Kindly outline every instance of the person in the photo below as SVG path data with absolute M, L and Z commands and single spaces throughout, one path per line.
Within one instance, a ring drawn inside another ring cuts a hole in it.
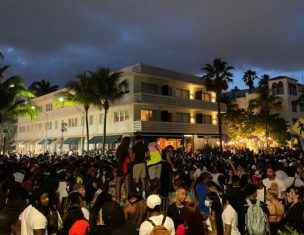
M 275 182 L 278 186 L 278 192 L 279 196 L 284 192 L 286 191 L 286 188 L 284 184 L 281 180 L 276 177 L 275 168 L 271 165 L 270 164 L 267 168 L 267 178 L 263 179 L 263 183 L 266 188 L 266 190 L 270 188 L 272 183 Z
M 111 201 L 105 203 L 102 208 L 102 215 L 103 221 L 106 226 L 109 226 L 111 233 L 109 234 L 114 235 L 135 235 L 139 234 L 137 233 L 135 225 L 128 220 L 125 219 L 122 207 L 117 203 L 113 201 Z
M 288 205 L 288 209 L 286 213 L 284 218 L 285 224 L 294 229 L 300 234 L 304 232 L 304 228 L 303 223 L 304 225 L 303 217 L 300 215 L 303 215 L 304 211 L 304 206 L 302 201 L 304 197 L 304 190 L 303 186 L 301 187 L 292 187 L 289 193 L 289 196 L 292 202 Z
M 118 202 L 121 202 L 121 192 L 122 180 L 124 180 L 125 193 L 126 199 L 128 199 L 130 192 L 130 173 L 131 155 L 132 155 L 131 151 L 129 147 L 130 143 L 130 137 L 125 136 L 122 140 L 116 151 L 116 156 L 118 163 L 116 177 L 116 184 L 115 197 Z
M 146 203 L 142 196 L 142 194 L 138 188 L 133 188 L 132 192 L 131 190 L 132 197 L 127 202 L 124 207 L 124 213 L 126 220 L 128 220 L 132 222 L 136 227 L 138 230 L 140 225 L 143 222 L 146 216 L 147 212 L 147 208 Z
M 89 219 L 89 212 L 86 208 L 86 203 L 85 199 L 86 191 L 84 185 L 81 184 L 77 184 L 73 186 L 73 190 L 71 194 L 74 193 L 78 193 L 81 197 L 82 199 L 80 203 L 81 203 L 81 208 L 83 212 L 84 216 L 88 221 Z
M 199 203 L 200 211 L 208 214 L 209 212 L 209 208 L 205 206 L 205 201 L 208 191 L 207 183 L 209 182 L 211 176 L 210 175 L 208 172 L 203 172 L 198 178 L 195 187 L 195 194 L 197 199 Z
M 102 209 L 103 205 L 107 202 L 112 201 L 112 197 L 109 193 L 105 192 L 101 192 L 98 196 L 90 212 L 90 235 L 96 235 L 101 233 L 105 233 L 105 234 L 110 232 L 110 230 L 107 226 L 106 227 L 102 218 Z
M 252 183 L 256 185 L 257 187 L 257 199 L 259 199 L 261 201 L 265 202 L 266 196 L 266 188 L 263 183 L 262 178 L 262 176 L 256 174 L 251 177 L 251 179 Z
M 283 226 L 282 221 L 284 215 L 285 209 L 283 204 L 279 202 L 277 198 L 278 196 L 277 192 L 274 192 L 269 189 L 267 191 L 266 198 L 268 202 L 268 205 L 267 205 L 269 212 L 269 221 L 271 234 L 277 234 L 278 232 L 278 230 L 282 230 Z
M 172 187 L 171 176 L 172 171 L 175 170 L 174 166 L 171 160 L 171 156 L 174 149 L 175 148 L 171 145 L 169 145 L 164 149 L 162 151 L 162 166 L 160 180 L 161 178 L 160 187 L 161 191 L 160 192 L 161 197 L 168 197 L 171 187 Z
M 174 223 L 175 229 L 179 226 L 177 225 L 183 224 L 185 219 L 184 210 L 187 202 L 186 201 L 186 197 L 187 193 L 186 188 L 184 185 L 180 184 L 176 189 L 176 197 L 175 202 L 169 205 L 167 209 L 167 215 L 172 219 Z
M 224 209 L 222 213 L 223 230 L 223 233 L 219 233 L 217 234 L 232 235 L 241 235 L 241 234 L 238 229 L 238 215 L 236 211 L 231 205 L 229 202 L 230 200 L 230 198 L 228 197 L 224 205 Z
M 149 219 L 145 221 L 140 225 L 139 234 L 140 235 L 150 235 L 154 227 L 158 225 L 162 225 L 164 226 L 166 230 L 168 230 L 171 235 L 175 235 L 175 230 L 173 221 L 170 217 L 162 215 L 160 210 L 161 208 L 161 199 L 158 195 L 154 194 L 153 194 L 148 197 L 146 202 L 148 209 L 148 217 Z
M 244 204 L 245 224 L 245 231 L 250 234 L 262 234 L 260 235 L 266 234 L 267 229 L 269 232 L 269 222 L 268 218 L 269 212 L 267 207 L 265 203 L 257 199 L 257 189 L 256 185 L 252 184 L 248 184 L 245 189 L 246 199 Z
M 45 211 L 49 204 L 48 189 L 45 187 L 41 187 L 36 191 L 34 196 L 33 199 L 34 201 L 24 209 L 21 213 L 19 217 L 19 220 L 21 224 L 21 235 L 43 235 L 47 234 L 47 224 L 48 222 L 46 216 L 44 215 Z
M 64 235 L 68 234 L 69 235 L 77 234 L 78 235 L 88 235 L 90 226 L 88 221 L 85 217 L 82 208 L 82 203 L 83 199 L 81 194 L 77 192 L 72 192 L 68 197 L 68 203 L 67 214 L 65 218 L 64 217 L 63 228 L 61 234 Z
M 143 143 L 143 138 L 139 135 L 138 134 L 135 138 L 135 144 L 133 147 L 132 151 L 133 155 L 132 160 L 133 158 L 133 177 L 134 183 L 139 184 L 139 179 L 141 182 L 141 189 L 144 199 L 145 197 L 145 185 L 146 171 L 146 167 L 145 162 L 146 158 L 149 158 L 149 150 L 147 146 Z
M 243 213 L 243 207 L 242 203 L 245 199 L 246 198 L 244 193 L 241 189 L 240 184 L 240 177 L 237 175 L 233 175 L 232 178 L 232 187 L 227 190 L 227 197 L 229 197 L 230 205 L 234 208 L 238 215 L 238 229 L 241 234 L 244 230 L 245 216 L 241 213 Z
M 160 184 L 161 171 L 162 169 L 162 153 L 161 146 L 155 142 L 153 142 L 148 145 L 149 152 L 149 156 L 150 156 L 147 161 L 147 166 L 149 178 L 150 182 L 156 181 L 154 182 Z
M 217 234 L 216 231 L 216 226 L 213 226 L 213 233 L 208 233 L 205 225 L 203 221 L 204 221 L 204 217 L 200 212 L 199 207 L 198 205 L 193 207 L 187 206 L 186 206 L 184 210 L 185 217 L 184 223 L 179 225 L 176 230 L 176 234 L 179 235 L 194 235 Z M 216 223 L 212 223 L 213 225 Z

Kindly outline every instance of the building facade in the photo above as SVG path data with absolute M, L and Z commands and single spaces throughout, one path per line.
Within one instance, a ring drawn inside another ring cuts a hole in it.
M 296 101 L 303 92 L 304 90 L 304 85 L 297 82 L 299 81 L 292 78 L 284 76 L 280 76 L 269 79 L 268 84 L 269 89 L 271 89 L 271 94 L 281 97 L 282 110 L 277 112 L 283 118 L 287 121 L 291 128 L 295 122 L 300 118 L 303 118 L 304 114 L 304 103 L 297 103 Z M 250 92 L 247 90 L 232 90 L 231 92 L 234 97 L 236 102 L 239 108 L 247 109 L 251 99 L 255 99 L 258 97 L 258 93 L 254 90 Z
M 151 141 L 158 141 L 163 146 L 170 144 L 177 148 L 182 147 L 188 150 L 193 150 L 201 147 L 205 144 L 216 144 L 218 140 L 217 113 L 216 96 L 214 92 L 209 92 L 203 84 L 201 78 L 164 69 L 144 64 L 138 64 L 118 70 L 123 73 L 118 83 L 123 94 L 120 99 L 110 105 L 107 117 L 107 136 L 106 143 L 109 149 L 124 136 L 132 137 L 138 134 Z M 33 121 L 26 118 L 19 118 L 16 142 L 17 151 L 40 153 L 47 150 L 56 151 L 62 146 L 64 151 L 73 150 L 78 151 L 87 145 L 80 140 L 86 136 L 84 121 L 84 112 L 82 106 L 68 106 L 54 107 L 54 98 L 62 91 L 57 91 L 34 99 L 41 110 L 37 120 Z M 91 106 L 89 113 L 90 149 L 99 149 L 102 143 L 104 111 Z M 225 111 L 226 107 L 222 104 L 222 110 Z

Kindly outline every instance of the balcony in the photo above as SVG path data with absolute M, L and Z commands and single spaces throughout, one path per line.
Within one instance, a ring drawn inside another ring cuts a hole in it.
M 149 121 L 134 121 L 133 126 L 134 132 L 139 132 L 160 133 L 164 133 L 168 134 L 172 133 L 191 134 L 218 134 L 218 127 L 217 125 L 203 124 L 197 124 L 183 123 L 171 122 Z M 225 132 L 224 127 L 223 129 L 223 135 Z
M 150 103 L 159 105 L 170 106 L 175 106 L 188 108 L 193 109 L 203 109 L 213 111 L 217 111 L 217 105 L 216 103 L 197 100 L 187 99 L 177 97 L 173 96 L 169 96 L 156 94 L 142 93 L 135 93 L 134 96 L 134 102 L 137 103 Z M 226 106 L 225 104 L 221 104 L 221 111 L 224 112 L 226 111 Z

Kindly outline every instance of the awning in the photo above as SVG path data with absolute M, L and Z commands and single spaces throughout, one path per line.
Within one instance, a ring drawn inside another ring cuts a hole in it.
M 108 144 L 112 144 L 117 143 L 119 139 L 122 136 L 120 135 L 115 135 L 111 136 L 106 136 L 106 138 L 105 143 Z M 103 136 L 95 136 L 89 140 L 89 144 L 99 144 L 103 142 Z
M 73 145 L 71 144 L 75 145 L 79 144 L 80 140 L 81 142 L 81 137 L 76 137 L 72 138 L 68 138 L 63 141 L 63 144 L 70 144 Z
M 37 145 L 41 145 L 48 144 L 48 145 L 52 143 L 54 141 L 51 139 L 43 139 L 37 143 L 39 144 Z

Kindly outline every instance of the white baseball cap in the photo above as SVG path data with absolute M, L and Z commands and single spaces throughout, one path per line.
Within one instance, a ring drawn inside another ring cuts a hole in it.
M 146 203 L 147 205 L 150 209 L 154 209 L 156 206 L 161 205 L 161 199 L 158 195 L 154 194 L 150 195 L 147 199 Z

